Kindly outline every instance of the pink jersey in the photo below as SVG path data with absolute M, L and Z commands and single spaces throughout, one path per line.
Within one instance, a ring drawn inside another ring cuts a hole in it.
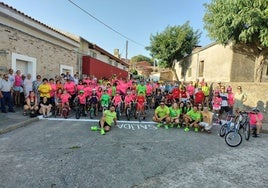
M 132 103 L 130 102 L 134 100 L 133 99 L 131 95 L 126 95 L 125 98 L 125 100 L 124 100 L 126 104 Z
M 195 87 L 191 85 L 188 85 L 186 88 L 187 91 L 190 96 L 194 95 L 195 89 Z
M 60 97 L 62 101 L 63 104 L 68 102 L 69 100 L 70 97 L 71 99 L 71 95 L 68 93 L 63 93 Z
M 86 97 L 87 97 L 85 93 L 84 94 L 80 94 L 77 96 L 79 100 L 79 103 L 82 104 L 86 104 Z
M 111 97 L 112 95 L 112 88 L 110 87 L 107 88 L 107 92 Z
M 153 91 L 153 88 L 151 84 L 147 84 L 146 87 L 146 95 L 152 95 Z
M 50 82 L 51 89 L 52 89 L 50 93 L 50 97 L 54 97 L 55 93 L 57 89 L 57 85 L 53 83 L 52 85 Z
M 114 95 L 113 101 L 115 106 L 118 106 L 122 101 L 122 99 L 120 95 L 116 95 L 115 97 Z
M 222 101 L 222 98 L 220 97 L 214 97 L 212 101 L 213 107 L 213 109 L 220 109 Z
M 76 86 L 74 82 L 66 82 L 64 85 L 64 87 L 67 91 L 69 93 L 72 95 L 75 94 L 76 88 Z
M 83 89 L 86 96 L 91 96 L 92 94 L 92 87 L 88 86 L 87 87 L 83 87 L 85 88 Z
M 79 85 L 79 84 L 76 86 L 77 88 L 78 93 L 80 90 L 84 90 L 84 85 Z
M 253 114 L 255 113 L 249 113 L 250 122 L 249 120 L 250 125 L 256 125 L 257 121 L 262 121 L 263 119 L 263 114 L 261 113 Z
M 231 106 L 233 106 L 235 102 L 234 93 L 228 93 L 228 104 Z
M 22 85 L 22 80 L 21 76 L 17 75 L 15 75 L 15 77 L 14 86 L 18 86 L 17 87 Z

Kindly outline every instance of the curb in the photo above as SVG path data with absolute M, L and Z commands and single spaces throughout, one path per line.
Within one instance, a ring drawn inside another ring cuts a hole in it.
M 33 117 L 35 118 L 28 119 L 19 123 L 14 124 L 7 128 L 2 130 L 0 130 L 0 135 L 7 133 L 19 128 L 24 127 L 30 124 L 31 123 L 32 123 L 39 120 L 39 118 L 37 117 Z

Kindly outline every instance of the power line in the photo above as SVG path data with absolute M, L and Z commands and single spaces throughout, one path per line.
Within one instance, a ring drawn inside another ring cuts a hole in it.
M 91 17 L 106 27 L 119 35 L 124 38 L 140 46 L 145 47 L 144 45 L 138 42 L 137 42 L 134 40 L 121 33 L 115 29 L 105 23 L 96 17 L 94 16 L 90 13 L 75 3 L 71 0 L 66 0 L 68 1 L 75 6 L 85 13 L 89 16 Z

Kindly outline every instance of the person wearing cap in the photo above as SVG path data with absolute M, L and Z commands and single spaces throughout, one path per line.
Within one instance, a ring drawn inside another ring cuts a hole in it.
M 262 127 L 263 121 L 262 123 L 263 119 L 263 115 L 258 108 L 253 108 L 252 112 L 254 113 L 249 113 L 249 117 L 250 119 L 249 121 L 251 129 L 252 127 L 253 133 L 253 137 L 259 137 L 260 135 L 260 131 Z
M 170 128 L 167 126 L 169 125 L 171 121 L 170 116 L 170 112 L 169 107 L 165 105 L 164 101 L 162 100 L 159 105 L 155 110 L 153 118 L 153 121 L 158 123 L 157 126 L 158 128 L 162 126 L 164 122 L 166 122 L 165 126 L 165 130 L 166 129 Z

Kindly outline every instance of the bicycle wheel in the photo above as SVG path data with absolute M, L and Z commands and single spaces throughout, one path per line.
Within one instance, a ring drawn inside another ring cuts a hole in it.
M 68 115 L 68 110 L 65 106 L 62 110 L 62 111 L 63 116 L 66 120 Z
M 243 127 L 243 132 L 245 137 L 245 141 L 246 139 L 248 141 L 250 137 L 250 124 L 247 122 L 246 122 Z
M 242 141 L 242 137 L 240 133 L 235 131 L 231 131 L 227 133 L 225 137 L 225 141 L 228 146 L 232 147 L 236 147 L 240 145 Z
M 128 107 L 126 111 L 127 120 L 129 121 L 130 119 L 130 108 Z
M 94 113 L 94 108 L 92 106 L 90 109 L 90 118 L 93 119 Z
M 227 124 L 223 124 L 220 129 L 219 133 L 220 137 L 224 137 L 226 133 L 227 129 Z
M 76 119 L 80 119 L 81 114 L 80 109 L 79 107 L 77 110 L 76 108 L 76 114 L 75 115 Z
M 141 121 L 141 112 L 139 110 L 138 115 L 138 119 L 140 123 Z

